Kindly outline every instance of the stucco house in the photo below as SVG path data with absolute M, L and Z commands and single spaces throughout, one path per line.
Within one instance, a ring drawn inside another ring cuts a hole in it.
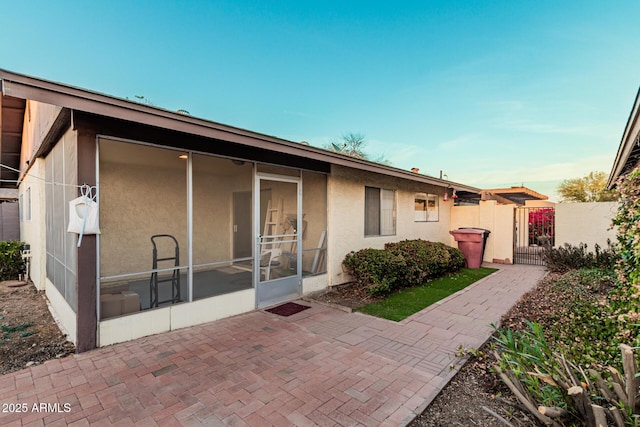
M 340 265 L 347 252 L 367 247 L 382 247 L 385 242 L 414 238 L 451 243 L 451 201 L 444 201 L 444 193 L 478 193 L 477 188 L 350 157 L 290 141 L 58 83 L 0 70 L 2 125 L 0 152 L 2 187 L 17 189 L 30 214 L 20 222 L 21 239 L 30 245 L 32 257 L 30 276 L 37 288 L 45 290 L 53 311 L 79 351 L 197 324 L 276 304 L 348 280 Z M 92 222 L 91 213 L 96 214 L 100 224 Z M 80 223 L 86 232 L 77 231 Z

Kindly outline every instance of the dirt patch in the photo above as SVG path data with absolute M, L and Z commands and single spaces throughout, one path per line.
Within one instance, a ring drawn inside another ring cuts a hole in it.
M 75 352 L 75 347 L 60 330 L 49 312 L 43 291 L 39 291 L 31 284 L 20 287 L 10 287 L 5 284 L 0 284 L 0 375 L 19 370 L 29 365 L 38 364 L 50 359 L 63 357 Z
M 409 424 L 409 427 L 436 427 L 463 426 L 504 427 L 506 424 L 497 417 L 501 417 L 513 426 L 526 427 L 533 427 L 538 425 L 530 414 L 525 410 L 521 410 L 521 405 L 506 386 L 491 372 L 491 366 L 495 360 L 489 353 L 486 345 L 480 349 L 479 356 L 473 356 L 439 394 L 426 410 Z
M 368 293 L 366 288 L 359 286 L 354 283 L 348 283 L 336 286 L 335 286 L 325 290 L 319 291 L 309 296 L 311 299 L 325 303 L 338 305 L 343 307 L 347 307 L 355 310 L 356 309 L 370 303 L 382 300 L 383 298 L 379 297 L 375 297 Z

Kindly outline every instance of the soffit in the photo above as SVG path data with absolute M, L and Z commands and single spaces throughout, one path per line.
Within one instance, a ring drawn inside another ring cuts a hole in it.
M 607 184 L 607 188 L 613 188 L 618 178 L 630 172 L 634 169 L 640 160 L 640 126 L 639 122 L 640 108 L 640 87 L 635 98 L 634 103 L 626 124 L 612 168 Z
M 15 169 L 19 169 L 24 118 L 26 104 L 26 100 L 3 95 L 0 98 L 0 163 Z M 4 167 L 0 167 L 0 188 L 16 188 L 19 173 Z

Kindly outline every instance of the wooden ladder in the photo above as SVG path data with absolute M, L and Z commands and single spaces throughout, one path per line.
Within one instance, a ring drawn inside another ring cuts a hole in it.
M 280 223 L 280 219 L 282 208 L 283 202 L 281 199 L 278 207 L 274 208 L 272 206 L 271 200 L 269 200 L 267 206 L 264 228 L 262 236 L 262 240 L 265 244 L 263 245 L 263 249 L 269 249 L 275 246 L 276 237 L 271 237 L 278 235 L 278 228 Z

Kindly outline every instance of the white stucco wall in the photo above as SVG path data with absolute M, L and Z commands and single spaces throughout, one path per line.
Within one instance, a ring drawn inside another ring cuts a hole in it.
M 526 200 L 525 203 L 525 207 L 552 207 L 552 208 L 556 206 L 556 204 L 557 203 L 543 200 Z
M 618 202 L 595 202 L 591 203 L 560 203 L 556 205 L 555 222 L 556 235 L 555 242 L 556 247 L 566 244 L 577 245 L 581 243 L 586 243 L 592 252 L 596 243 L 603 248 L 607 248 L 607 239 L 610 239 L 612 243 L 616 241 L 616 231 L 611 226 L 612 218 L 616 215 L 618 207 Z
M 77 325 L 76 314 L 59 291 L 52 282 L 45 278 L 45 292 L 50 305 L 49 306 L 50 311 L 56 322 L 62 331 L 67 335 L 67 339 L 75 344 L 76 343 L 77 329 Z
M 19 193 L 22 195 L 25 205 L 28 192 L 30 193 L 31 215 L 30 221 L 25 218 L 20 222 L 20 232 L 21 240 L 30 245 L 32 257 L 30 267 L 30 277 L 37 289 L 44 290 L 46 286 L 46 216 L 44 172 L 44 159 L 40 158 L 34 160 L 28 175 L 26 175 L 19 188 Z
M 429 185 L 357 170 L 350 169 L 334 165 L 328 182 L 329 206 L 329 239 L 328 269 L 330 284 L 335 285 L 349 281 L 350 277 L 342 270 L 342 261 L 349 252 L 367 248 L 383 248 L 385 243 L 417 238 L 449 244 L 450 214 L 452 202 L 443 202 L 444 189 Z M 396 235 L 364 237 L 364 212 L 365 186 L 396 190 Z M 415 197 L 416 193 L 438 194 L 439 198 L 439 222 L 415 222 Z
M 456 206 L 452 208 L 451 219 L 451 230 L 463 227 L 473 227 L 486 229 L 491 231 L 487 241 L 483 261 L 490 262 L 512 263 L 513 259 L 513 225 L 515 205 L 500 205 L 494 200 L 489 200 L 485 201 L 481 201 L 478 206 Z M 453 246 L 458 246 L 454 239 L 451 235 L 447 243 Z
M 32 158 L 44 139 L 60 111 L 61 107 L 33 101 L 27 101 L 23 126 L 23 133 L 21 149 L 20 169 L 28 171 L 19 186 L 19 192 L 23 197 L 23 212 L 26 204 L 27 189 L 30 189 L 31 220 L 23 219 L 20 224 L 20 240 L 30 244 L 32 256 L 30 270 L 30 276 L 37 289 L 42 290 L 46 289 L 46 221 L 45 188 L 45 163 L 43 158 Z
M 63 107 L 56 106 L 34 101 L 27 100 L 25 112 L 21 150 L 21 169 L 25 168 L 27 160 L 31 160 L 33 156 L 40 147 L 44 139 L 58 115 Z

